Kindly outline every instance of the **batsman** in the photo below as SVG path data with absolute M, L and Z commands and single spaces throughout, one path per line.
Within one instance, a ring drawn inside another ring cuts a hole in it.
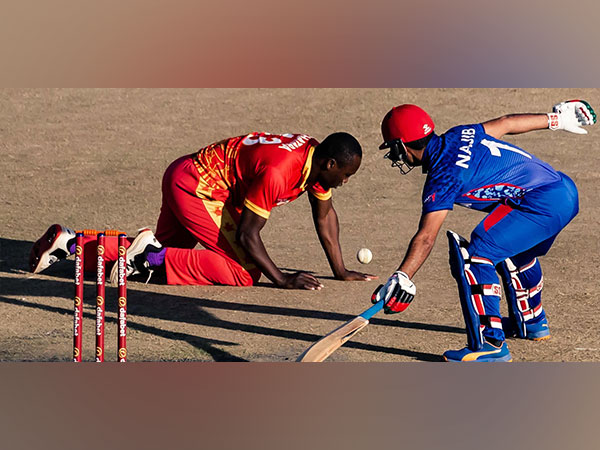
M 434 123 L 428 114 L 418 106 L 407 104 L 397 106 L 387 113 L 382 122 L 383 143 L 379 149 L 390 149 L 386 156 L 404 175 L 419 165 L 426 177 L 422 195 L 422 213 L 417 231 L 411 240 L 403 260 L 395 273 L 372 294 L 373 303 L 383 299 L 385 313 L 396 313 L 405 310 L 415 296 L 416 288 L 411 280 L 428 257 L 443 223 L 455 204 L 480 211 L 487 214 L 471 233 L 470 241 L 451 231 L 447 232 L 451 273 L 456 280 L 467 333 L 467 346 L 463 349 L 446 351 L 443 356 L 446 361 L 510 362 L 512 357 L 505 341 L 506 336 L 532 340 L 542 340 L 550 337 L 547 318 L 541 302 L 543 283 L 542 270 L 538 259 L 549 251 L 558 234 L 577 214 L 579 209 L 577 187 L 570 178 L 516 145 L 500 140 L 506 135 L 514 135 L 542 129 L 562 130 L 577 134 L 588 134 L 582 127 L 596 123 L 596 113 L 586 101 L 572 100 L 555 105 L 551 113 L 506 115 L 483 123 L 457 126 L 438 136 L 434 131 Z M 508 305 L 508 317 L 502 318 L 500 313 L 501 281 Z

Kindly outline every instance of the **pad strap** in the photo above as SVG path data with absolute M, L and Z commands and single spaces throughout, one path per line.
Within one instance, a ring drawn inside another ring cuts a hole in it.
M 539 306 L 539 312 L 533 316 L 534 312 L 529 303 L 529 299 L 541 292 L 544 285 L 543 275 L 537 285 L 529 289 L 523 288 L 521 281 L 515 274 L 517 272 L 511 272 L 511 277 L 516 297 L 518 309 L 523 315 L 523 320 L 527 321 L 538 316 L 541 311 L 541 303 Z M 529 315 L 529 318 L 525 317 Z
M 471 285 L 471 291 L 472 295 L 498 296 L 499 298 L 501 295 L 501 288 L 500 284 L 488 284 L 486 285 L 478 284 L 476 285 Z
M 494 265 L 492 261 L 486 258 L 476 256 L 472 256 L 472 257 L 465 259 L 465 263 L 468 264 L 479 264 Z
M 515 270 L 519 273 L 523 273 L 528 270 L 535 266 L 537 262 L 537 258 L 534 258 L 531 262 L 520 268 L 515 268 Z
M 485 326 L 498 329 L 502 329 L 502 327 L 501 318 L 496 316 L 495 316 L 484 315 L 480 316 L 480 322 L 482 326 Z
M 543 312 L 543 308 L 541 302 L 539 305 L 534 308 L 527 309 L 526 311 L 522 311 L 523 319 L 526 321 L 533 319 L 537 317 Z

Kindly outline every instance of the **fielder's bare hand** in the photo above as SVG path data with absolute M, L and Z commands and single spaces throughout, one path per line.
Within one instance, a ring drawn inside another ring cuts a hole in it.
M 385 284 L 378 287 L 372 295 L 372 303 L 376 303 L 383 299 L 385 300 L 384 311 L 387 314 L 397 313 L 405 310 L 413 300 L 416 293 L 416 288 L 414 284 L 404 272 L 397 271 L 389 278 Z
M 334 277 L 338 280 L 347 281 L 370 281 L 378 278 L 377 276 L 349 270 L 345 270 L 345 272 Z
M 304 272 L 299 272 L 291 274 L 284 274 L 284 281 L 278 286 L 287 289 L 297 289 L 316 290 L 321 290 L 324 286 L 314 276 L 308 273 Z

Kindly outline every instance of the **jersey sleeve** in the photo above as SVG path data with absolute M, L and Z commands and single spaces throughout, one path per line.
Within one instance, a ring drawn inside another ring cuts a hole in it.
M 422 196 L 422 213 L 424 214 L 435 211 L 442 210 L 452 210 L 456 199 L 462 195 L 462 182 L 454 169 L 446 172 L 439 172 L 436 174 L 429 174 L 424 186 Z
M 256 214 L 268 220 L 272 208 L 276 206 L 277 200 L 287 189 L 286 180 L 282 173 L 276 169 L 272 168 L 267 168 L 262 171 L 256 176 L 247 190 L 245 199 L 243 205 Z
M 319 200 L 324 201 L 329 200 L 332 196 L 332 191 L 331 189 L 327 190 L 324 189 L 320 184 L 316 183 L 313 185 L 308 187 L 308 191 L 310 195 L 311 195 Z

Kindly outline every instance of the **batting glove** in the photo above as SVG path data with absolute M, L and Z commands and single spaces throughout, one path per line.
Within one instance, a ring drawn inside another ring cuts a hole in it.
M 548 114 L 548 119 L 549 129 L 554 130 L 563 130 L 577 134 L 588 134 L 587 130 L 580 127 L 595 124 L 597 120 L 596 114 L 590 104 L 582 100 L 570 100 L 558 104 L 553 107 L 553 112 Z
M 384 312 L 388 314 L 401 312 L 405 310 L 413 300 L 416 293 L 416 288 L 414 284 L 404 272 L 398 271 L 391 276 L 384 285 L 380 285 L 372 294 L 372 303 L 377 303 L 383 299 L 385 303 L 384 306 Z

